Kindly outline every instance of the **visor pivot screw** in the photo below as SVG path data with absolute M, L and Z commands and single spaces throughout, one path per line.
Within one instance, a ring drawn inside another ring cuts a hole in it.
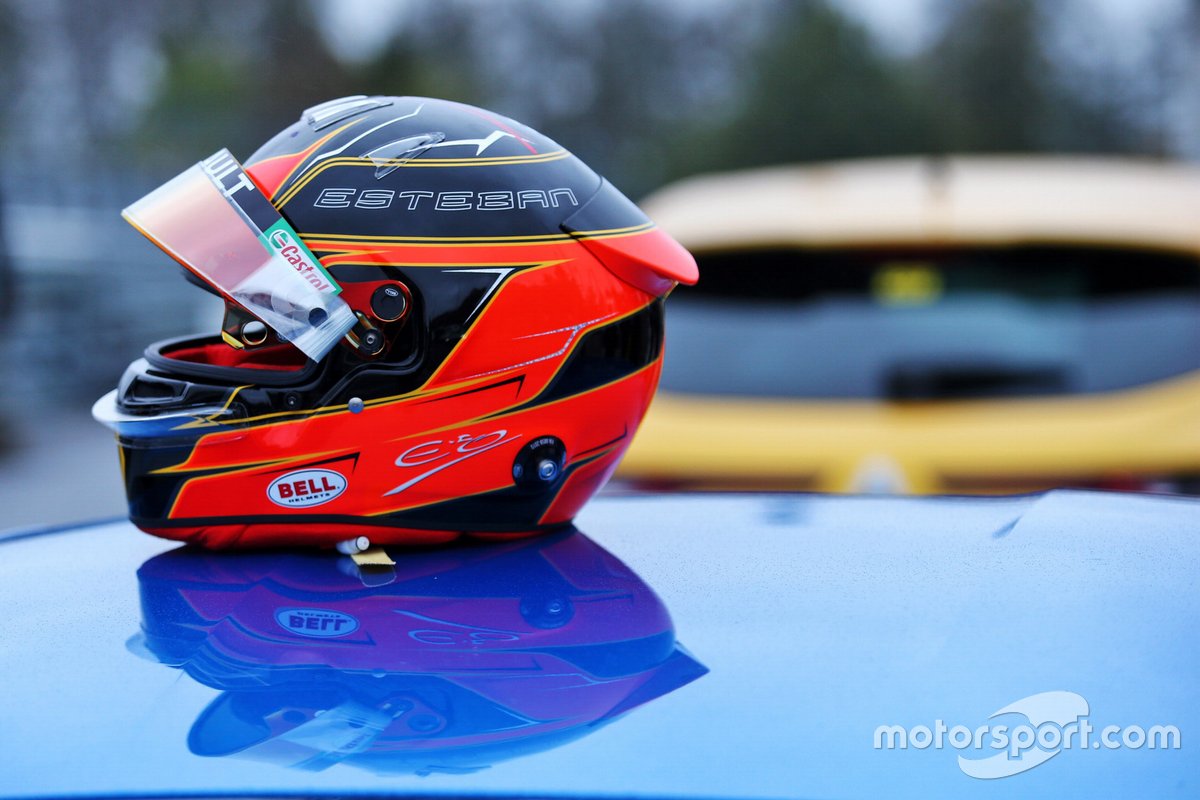
M 240 331 L 242 341 L 245 345 L 252 346 L 258 346 L 264 344 L 268 337 L 268 331 L 266 325 L 260 321 L 256 320 L 250 320 L 243 324 Z
M 302 400 L 299 394 L 292 392 L 290 392 L 285 395 L 284 402 L 286 407 L 290 410 L 294 410 L 300 408 Z
M 362 412 L 364 408 L 364 402 L 361 398 L 355 397 L 348 400 L 348 410 L 353 414 L 358 414 Z
M 382 351 L 384 344 L 384 339 L 382 333 L 377 330 L 368 330 L 362 335 L 361 340 L 363 350 L 370 355 L 376 355 Z
M 378 287 L 373 293 L 371 299 L 371 311 L 377 319 L 386 322 L 392 322 L 398 320 L 405 315 L 408 307 L 408 298 L 403 288 L 395 283 Z

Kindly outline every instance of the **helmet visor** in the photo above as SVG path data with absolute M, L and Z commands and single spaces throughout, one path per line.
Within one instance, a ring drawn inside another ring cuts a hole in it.
M 341 289 L 279 212 L 259 190 L 229 151 L 223 148 L 123 210 L 124 218 L 174 259 L 234 303 L 246 309 L 314 361 L 320 360 L 357 321 L 349 306 L 338 297 Z

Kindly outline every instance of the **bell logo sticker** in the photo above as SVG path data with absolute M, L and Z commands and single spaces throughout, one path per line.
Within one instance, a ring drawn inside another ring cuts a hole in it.
M 305 508 L 319 505 L 329 502 L 343 493 L 347 486 L 347 479 L 337 471 L 321 469 L 307 469 L 289 473 L 272 481 L 267 490 L 268 497 L 275 504 L 290 508 Z
M 358 620 L 352 616 L 335 610 L 303 608 L 281 608 L 274 613 L 278 625 L 291 633 L 307 637 L 330 638 L 348 635 L 359 628 Z

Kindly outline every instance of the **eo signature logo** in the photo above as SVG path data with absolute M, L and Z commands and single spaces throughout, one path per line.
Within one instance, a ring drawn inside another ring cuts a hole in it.
M 1025 697 L 994 712 L 988 719 L 1007 718 L 1010 724 L 1000 722 L 985 724 L 972 729 L 962 725 L 949 726 L 939 718 L 932 726 L 920 725 L 909 728 L 897 725 L 880 725 L 874 732 L 874 749 L 943 749 L 948 745 L 959 752 L 957 762 L 961 771 L 970 777 L 982 779 L 1004 778 L 1028 771 L 1052 759 L 1064 750 L 1135 749 L 1164 750 L 1181 749 L 1180 732 L 1175 725 L 1154 725 L 1147 728 L 1137 725 L 1096 727 L 1089 719 L 1090 708 L 1086 698 L 1070 691 L 1049 691 Z
M 415 641 L 431 646 L 484 647 L 494 644 L 507 644 L 520 641 L 521 637 L 517 632 L 466 624 L 440 619 L 405 610 L 396 610 L 396 613 L 428 626 L 410 629 L 407 635 Z
M 479 435 L 463 433 L 454 438 L 430 440 L 409 448 L 394 461 L 397 467 L 405 468 L 430 467 L 421 473 L 388 491 L 383 496 L 395 495 L 441 471 L 507 443 L 521 438 L 521 434 L 509 434 L 505 428 Z

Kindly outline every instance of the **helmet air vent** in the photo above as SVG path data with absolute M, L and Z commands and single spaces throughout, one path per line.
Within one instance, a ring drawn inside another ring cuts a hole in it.
M 302 119 L 315 130 L 320 130 L 355 115 L 371 110 L 392 105 L 391 99 L 376 97 L 368 97 L 364 95 L 356 95 L 341 98 L 314 106 L 304 111 Z
M 446 134 L 439 132 L 431 132 L 426 134 L 398 139 L 375 148 L 361 156 L 372 161 L 376 165 L 375 178 L 381 179 L 409 161 L 419 156 L 432 146 L 443 141 Z

